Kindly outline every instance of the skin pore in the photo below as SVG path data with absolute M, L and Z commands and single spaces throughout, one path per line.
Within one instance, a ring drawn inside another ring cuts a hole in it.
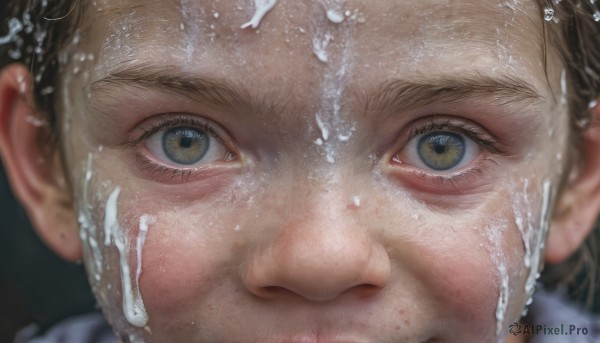
M 520 318 L 542 264 L 545 235 L 565 168 L 569 125 L 559 64 L 549 52 L 550 69 L 544 70 L 540 8 L 532 1 L 279 1 L 255 28 L 239 28 L 254 15 L 254 1 L 103 1 L 87 3 L 82 27 L 67 50 L 64 76 L 60 87 L 63 140 L 61 147 L 73 192 L 85 264 L 99 304 L 123 341 L 170 342 L 490 342 L 523 340 L 523 336 L 506 338 L 509 324 Z M 421 138 L 438 133 L 465 146 L 460 162 L 447 170 L 431 166 L 419 152 Z M 208 146 L 205 156 L 189 165 L 175 161 L 188 159 L 190 141 Z M 547 255 L 565 257 L 573 250 L 550 238 Z

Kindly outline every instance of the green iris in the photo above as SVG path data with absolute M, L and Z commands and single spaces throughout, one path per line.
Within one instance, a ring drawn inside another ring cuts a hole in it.
M 435 170 L 442 171 L 450 169 L 458 165 L 464 156 L 465 152 L 465 144 L 464 140 L 460 135 L 450 132 L 431 132 L 421 137 L 417 147 L 420 158 L 427 166 Z
M 162 143 L 164 151 L 167 157 L 178 164 L 189 165 L 197 162 L 205 156 L 209 148 L 209 138 L 206 132 L 200 131 L 196 129 L 187 127 L 176 127 L 165 132 L 162 138 Z

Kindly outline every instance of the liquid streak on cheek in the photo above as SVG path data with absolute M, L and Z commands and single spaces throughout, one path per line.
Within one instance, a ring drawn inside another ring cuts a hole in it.
M 500 282 L 499 289 L 498 301 L 495 313 L 496 323 L 496 333 L 499 343 L 503 338 L 502 331 L 505 326 L 505 319 L 510 293 L 509 283 L 510 279 L 508 274 L 506 261 L 507 257 L 503 248 L 504 236 L 506 232 L 507 225 L 503 222 L 493 223 L 486 226 L 485 230 L 490 247 L 491 261 L 496 268 L 498 278 Z
M 78 220 L 80 227 L 80 238 L 84 247 L 84 254 L 93 260 L 89 264 L 93 279 L 92 286 L 96 288 L 101 279 L 103 261 L 101 251 L 96 238 L 97 232 L 97 228 L 92 216 L 92 207 L 89 201 L 89 185 L 93 175 L 92 167 L 93 161 L 93 154 L 89 152 L 86 164 L 83 185 L 83 195 L 82 204 L 80 204 L 78 214 Z
M 132 325 L 143 328 L 148 322 L 148 317 L 141 294 L 139 284 L 139 279 L 142 272 L 142 253 L 149 226 L 156 223 L 156 219 L 152 216 L 144 214 L 139 217 L 139 229 L 136 242 L 137 264 L 135 271 L 135 285 L 132 285 L 129 263 L 128 251 L 132 248 L 128 238 L 121 227 L 118 220 L 117 204 L 120 193 L 120 188 L 116 187 L 108 198 L 105 206 L 104 227 L 104 245 L 108 247 L 113 242 L 117 248 L 120 257 L 123 303 L 123 312 L 127 321 Z M 104 271 L 104 260 L 101 247 L 98 243 L 98 234 L 96 222 L 93 213 L 93 207 L 90 201 L 90 185 L 94 174 L 93 170 L 94 154 L 90 152 L 85 162 L 82 163 L 83 167 L 82 196 L 81 201 L 78 205 L 78 219 L 80 227 L 80 238 L 83 245 L 84 255 L 90 276 L 90 282 L 94 290 L 95 294 L 99 295 L 99 300 L 106 298 L 100 289 Z M 142 342 L 141 337 L 133 332 L 128 335 L 136 342 Z
M 533 205 L 527 195 L 529 182 L 526 179 L 523 183 L 523 194 L 518 197 L 518 191 L 516 197 L 513 201 L 513 209 L 515 216 L 515 223 L 521 235 L 524 248 L 524 257 L 523 264 L 529 271 L 524 288 L 526 297 L 526 301 L 522 315 L 526 315 L 528 306 L 532 303 L 533 295 L 535 291 L 536 283 L 543 268 L 542 256 L 549 225 L 549 211 L 552 193 L 552 186 L 550 180 L 544 179 L 542 185 L 542 201 L 539 221 L 537 221 L 531 209 Z M 535 228 L 535 222 L 539 222 L 539 228 Z M 526 209 L 527 213 L 523 214 L 520 209 Z
M 156 219 L 152 216 L 144 214 L 140 217 L 139 224 L 139 228 L 136 247 L 137 257 L 136 282 L 136 288 L 139 292 L 140 288 L 139 287 L 139 278 L 141 274 L 142 270 L 142 254 L 149 225 L 156 223 Z
M 123 312 L 128 322 L 132 325 L 139 327 L 144 327 L 148 321 L 148 317 L 141 294 L 138 287 L 138 279 L 141 272 L 141 251 L 149 223 L 153 222 L 154 218 L 143 216 L 140 220 L 140 229 L 137 244 L 139 248 L 138 253 L 138 266 L 136 274 L 136 287 L 133 288 L 128 257 L 128 252 L 130 247 L 130 243 L 127 235 L 121 227 L 118 221 L 118 200 L 120 193 L 120 187 L 116 187 L 107 200 L 106 205 L 104 226 L 105 236 L 105 246 L 110 245 L 111 241 L 115 244 L 119 253 L 121 272 L 121 278 L 123 301 Z
M 540 227 L 537 233 L 534 237 L 534 254 L 531 260 L 530 273 L 525 286 L 525 290 L 529 298 L 527 303 L 531 303 L 531 298 L 535 290 L 535 284 L 543 267 L 542 255 L 545 245 L 545 241 L 549 225 L 549 209 L 551 193 L 551 182 L 546 178 L 543 182 L 543 200 L 540 218 Z

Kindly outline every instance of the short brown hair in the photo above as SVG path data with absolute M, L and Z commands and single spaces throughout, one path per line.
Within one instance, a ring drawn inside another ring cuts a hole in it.
M 56 105 L 57 93 L 56 86 L 60 77 L 61 65 L 66 62 L 60 54 L 76 32 L 81 16 L 82 7 L 79 0 L 4 0 L 0 6 L 0 13 L 4 14 L 0 23 L 0 35 L 3 34 L 10 38 L 8 43 L 0 46 L 0 69 L 11 63 L 19 62 L 29 66 L 34 79 L 34 95 L 36 108 L 46 115 L 45 119 L 49 125 L 49 137 L 53 147 L 57 144 L 60 134 Z

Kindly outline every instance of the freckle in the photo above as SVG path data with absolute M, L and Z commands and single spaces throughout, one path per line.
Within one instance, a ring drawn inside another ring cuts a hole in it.
M 398 324 L 395 328 L 396 331 L 399 331 L 400 330 L 400 326 Z

